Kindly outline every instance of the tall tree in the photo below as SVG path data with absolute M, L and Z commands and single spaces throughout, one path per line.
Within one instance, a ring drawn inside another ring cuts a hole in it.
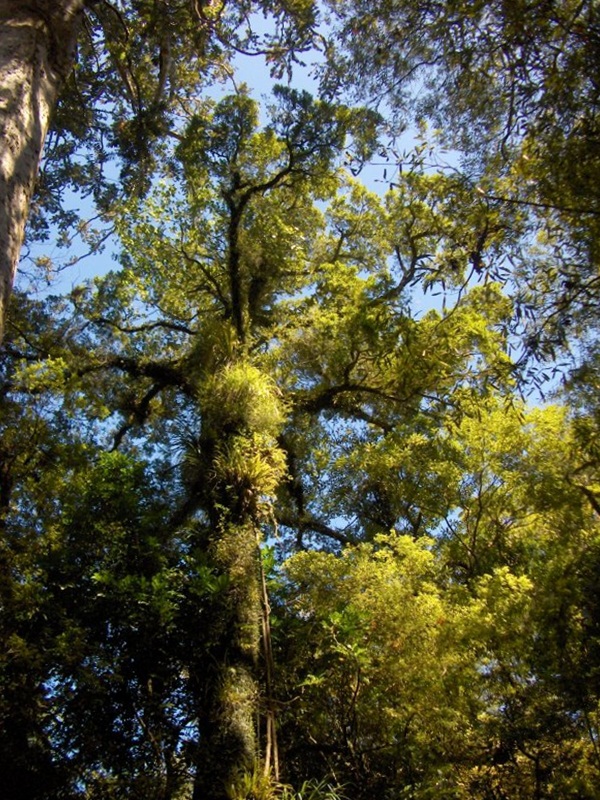
M 375 122 L 367 115 L 313 101 L 310 96 L 281 89 L 272 125 L 260 131 L 256 104 L 243 92 L 218 104 L 200 103 L 178 147 L 182 181 L 179 193 L 159 185 L 147 204 L 138 198 L 122 208 L 123 270 L 108 277 L 87 299 L 85 290 L 72 296 L 79 311 L 74 321 L 64 317 L 63 337 L 12 338 L 8 352 L 45 351 L 49 360 L 40 373 L 26 369 L 19 377 L 24 391 L 51 390 L 55 378 L 66 389 L 67 404 L 79 405 L 89 390 L 101 403 L 86 407 L 89 417 L 123 415 L 114 438 L 115 447 L 124 444 L 130 433 L 148 428 L 154 447 L 169 440 L 183 451 L 179 493 L 172 486 L 174 508 L 165 528 L 183 543 L 199 576 L 208 573 L 201 634 L 191 623 L 184 662 L 192 713 L 200 727 L 187 768 L 194 767 L 194 797 L 225 799 L 241 772 L 251 772 L 260 752 L 256 726 L 261 620 L 266 612 L 260 572 L 259 532 L 272 518 L 271 499 L 286 470 L 285 455 L 276 441 L 285 420 L 283 396 L 260 353 L 281 320 L 276 298 L 284 290 L 294 293 L 305 283 L 303 246 L 292 247 L 301 231 L 310 244 L 319 215 L 313 206 L 314 194 L 325 196 L 338 184 L 331 170 L 333 160 L 352 131 L 366 148 Z M 159 722 L 146 733 L 136 725 L 122 732 L 112 714 L 132 717 L 136 703 L 108 697 L 104 768 L 112 776 L 125 743 L 137 749 L 134 737 L 140 734 L 143 757 L 149 736 L 167 735 L 170 726 Z M 120 539 L 104 533 L 100 516 L 99 534 L 107 536 L 108 559 L 86 565 L 77 580 L 111 588 L 125 601 L 138 583 L 160 581 L 160 575 L 128 572 L 123 580 L 103 565 L 119 558 Z M 74 730 L 83 759 L 92 755 L 93 736 Z M 270 715 L 266 768 L 277 763 Z M 103 632 L 95 676 L 113 646 Z M 112 654 L 116 664 L 135 646 L 128 636 Z M 81 687 L 81 698 L 94 687 L 66 672 L 64 678 Z M 181 601 L 195 617 L 200 613 L 185 590 Z M 165 759 L 176 759 L 172 744 L 161 744 Z M 171 423 L 190 429 L 173 440 Z M 184 208 L 191 225 L 180 228 L 181 212 Z M 123 623 L 113 618 L 110 624 L 115 636 Z M 141 692 L 134 674 L 130 691 Z M 158 404 L 174 414 L 156 414 Z M 287 240 L 273 241 L 277 229 Z M 187 269 L 173 270 L 182 258 Z M 189 625 L 182 613 L 177 625 Z M 166 782 L 175 793 L 177 781 Z M 178 774 L 172 763 L 169 774 Z
M 463 287 L 468 258 L 457 269 L 455 255 L 469 252 L 472 233 L 468 221 L 485 213 L 486 208 L 450 179 L 413 172 L 382 200 L 335 168 L 336 155 L 345 148 L 357 161 L 368 156 L 375 142 L 376 116 L 314 100 L 306 94 L 278 88 L 268 124 L 261 129 L 256 105 L 243 91 L 218 103 L 200 102 L 165 165 L 165 180 L 156 182 L 146 200 L 135 196 L 121 205 L 118 224 L 122 245 L 122 269 L 49 303 L 53 310 L 39 330 L 14 329 L 6 350 L 19 366 L 5 390 L 47 394 L 49 410 L 57 404 L 99 446 L 119 448 L 138 458 L 141 448 L 151 456 L 148 468 L 161 475 L 171 508 L 163 533 L 180 554 L 179 567 L 167 558 L 169 569 L 181 569 L 181 592 L 168 596 L 176 609 L 164 614 L 183 645 L 172 668 L 155 659 L 152 666 L 173 689 L 163 694 L 153 677 L 151 696 L 133 672 L 126 697 L 107 700 L 106 709 L 114 719 L 96 750 L 97 728 L 77 731 L 75 713 L 68 712 L 72 735 L 78 734 L 80 785 L 93 784 L 95 758 L 111 779 L 133 787 L 136 775 L 119 773 L 119 754 L 131 746 L 140 764 L 155 740 L 173 775 L 189 774 L 195 796 L 225 799 L 263 757 L 261 769 L 275 765 L 272 675 L 267 639 L 258 648 L 266 612 L 257 539 L 279 530 L 284 547 L 314 543 L 329 549 L 386 533 L 393 524 L 414 535 L 443 516 L 443 480 L 426 466 L 442 418 L 458 418 L 496 387 L 512 385 L 505 328 L 511 307 L 495 286 Z M 98 654 L 77 677 L 65 670 L 64 698 L 79 684 L 83 699 L 98 679 L 102 688 L 108 652 L 117 663 L 132 644 L 126 625 L 139 629 L 135 586 L 163 586 L 162 572 L 134 572 L 116 582 L 111 567 L 124 536 L 112 522 L 106 529 L 118 535 L 93 573 L 99 594 L 90 593 L 90 610 L 101 607 L 105 586 L 124 600 L 124 620 L 111 618 L 109 629 L 95 640 Z M 460 299 L 455 307 L 414 314 L 408 304 L 411 290 L 425 278 L 429 286 L 455 285 Z M 162 697 L 180 710 L 170 723 L 148 706 Z M 399 483 L 393 464 L 401 450 L 405 477 Z M 142 641 L 164 653 L 167 645 L 143 634 Z M 187 733 L 170 734 L 179 719 Z M 137 596 L 143 606 L 150 601 L 146 590 Z M 120 728 L 123 715 L 131 722 L 126 731 Z

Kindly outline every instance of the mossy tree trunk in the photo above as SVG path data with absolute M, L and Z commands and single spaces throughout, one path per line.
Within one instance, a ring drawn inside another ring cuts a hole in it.
M 214 637 L 210 651 L 210 661 L 203 673 L 204 684 L 201 688 L 199 754 L 193 800 L 224 800 L 241 771 L 251 771 L 258 757 L 257 732 L 256 728 L 259 691 L 257 679 L 260 615 L 261 609 L 258 580 L 258 554 L 255 530 L 251 524 L 233 524 L 229 523 L 218 529 L 211 548 L 215 566 L 228 580 L 227 587 L 220 592 L 210 611 L 216 623 L 210 633 Z
M 264 608 L 259 540 L 262 524 L 269 511 L 269 500 L 284 472 L 284 458 L 274 439 L 282 418 L 276 394 L 268 378 L 244 359 L 228 364 L 208 379 L 201 400 L 205 411 L 200 448 L 203 455 L 204 503 L 209 528 L 205 545 L 210 565 L 218 579 L 218 589 L 211 594 L 207 637 L 208 645 L 197 680 L 200 737 L 193 800 L 227 800 L 232 787 L 243 774 L 253 772 L 260 760 L 259 727 L 259 660 Z

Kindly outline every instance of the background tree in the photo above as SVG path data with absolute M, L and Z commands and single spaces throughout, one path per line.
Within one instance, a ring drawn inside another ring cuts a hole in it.
M 594 325 L 597 314 L 598 223 L 600 216 L 596 187 L 599 167 L 597 139 L 599 113 L 598 70 L 599 21 L 597 3 L 545 3 L 383 3 L 374 8 L 362 2 L 330 2 L 334 27 L 324 86 L 334 93 L 342 86 L 369 102 L 385 102 L 403 127 L 413 119 L 428 120 L 443 143 L 453 151 L 469 190 L 484 196 L 492 209 L 518 208 L 528 216 L 528 237 L 539 235 L 537 251 L 512 262 L 511 274 L 520 322 L 527 321 L 520 333 L 526 353 L 552 359 L 565 346 L 567 330 L 577 336 Z M 402 162 L 398 152 L 389 159 Z
M 313 771 L 315 762 L 345 784 L 352 796 L 463 797 L 597 797 L 598 755 L 598 695 L 588 676 L 596 646 L 595 613 L 585 561 L 595 562 L 598 537 L 597 519 L 583 492 L 571 482 L 582 455 L 570 435 L 563 411 L 556 408 L 533 412 L 524 420 L 517 411 L 479 402 L 477 416 L 466 416 L 458 426 L 448 418 L 452 444 L 449 469 L 460 471 L 460 480 L 447 483 L 445 522 L 423 520 L 420 537 L 378 534 L 373 542 L 344 548 L 340 556 L 322 552 L 300 552 L 287 560 L 279 587 L 277 639 L 284 706 L 281 739 L 294 780 Z M 392 460 L 397 472 L 412 472 L 403 449 Z M 429 470 L 438 471 L 440 453 L 429 450 Z M 437 436 L 447 444 L 447 434 L 438 428 Z

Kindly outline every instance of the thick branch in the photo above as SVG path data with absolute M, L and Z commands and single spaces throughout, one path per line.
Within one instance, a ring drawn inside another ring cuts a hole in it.
M 108 369 L 117 369 L 135 378 L 146 377 L 153 379 L 164 387 L 170 386 L 177 387 L 187 395 L 195 396 L 195 389 L 182 370 L 170 363 L 154 361 L 144 361 L 126 356 L 111 356 L 102 361 L 83 366 L 76 373 L 81 376 Z
M 117 450 L 123 439 L 128 432 L 136 426 L 142 426 L 145 422 L 149 414 L 151 401 L 166 387 L 161 383 L 157 383 L 152 385 L 136 405 L 129 418 L 119 429 L 116 433 L 113 440 L 113 450 Z
M 133 333 L 148 332 L 157 329 L 169 330 L 186 334 L 191 336 L 195 335 L 195 331 L 183 324 L 171 322 L 166 320 L 162 320 L 151 323 L 147 323 L 136 326 L 127 326 L 121 325 L 107 318 L 99 317 L 94 317 L 91 321 L 100 324 L 112 327 L 122 333 Z
M 300 517 L 295 517 L 284 513 L 276 515 L 279 524 L 292 529 L 298 529 L 302 532 L 311 531 L 318 534 L 332 539 L 341 544 L 348 545 L 356 543 L 356 539 L 328 525 L 309 514 L 305 514 Z

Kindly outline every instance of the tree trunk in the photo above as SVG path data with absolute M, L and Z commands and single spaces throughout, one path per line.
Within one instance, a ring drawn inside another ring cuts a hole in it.
M 192 800 L 228 800 L 231 789 L 244 773 L 252 773 L 258 759 L 257 723 L 259 690 L 256 678 L 260 630 L 259 557 L 255 528 L 250 522 L 223 526 L 216 534 L 210 548 L 213 562 L 221 574 L 229 577 L 229 586 L 214 599 L 211 609 L 213 618 L 213 641 L 210 654 L 211 663 L 203 676 L 203 696 L 199 712 L 200 738 L 197 756 L 195 783 Z
M 85 0 L 0 0 L 0 343 L 3 337 L 6 311 L 23 240 L 25 225 L 43 146 L 48 130 L 50 117 L 62 83 L 70 71 L 74 58 L 76 41 Z
M 259 661 L 261 640 L 261 623 L 267 611 L 266 587 L 263 583 L 259 542 L 261 526 L 271 517 L 269 500 L 284 473 L 285 463 L 275 438 L 282 416 L 277 393 L 267 377 L 242 357 L 236 362 L 231 360 L 214 370 L 199 393 L 202 415 L 202 433 L 199 444 L 199 499 L 207 517 L 198 546 L 221 583 L 204 601 L 204 635 L 207 644 L 189 671 L 195 685 L 199 730 L 195 781 L 192 800 L 228 800 L 232 795 L 249 796 L 251 781 L 261 779 L 260 719 L 265 709 L 261 702 Z M 267 756 L 263 768 L 265 773 L 276 769 L 274 738 L 274 709 L 268 701 L 267 714 L 269 719 Z M 271 688 L 269 671 L 266 688 L 269 695 Z

